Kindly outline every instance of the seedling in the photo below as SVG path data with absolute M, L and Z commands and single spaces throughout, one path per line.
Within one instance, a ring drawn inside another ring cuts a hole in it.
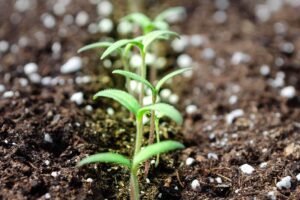
M 87 164 L 96 163 L 108 163 L 117 164 L 125 167 L 129 169 L 130 173 L 130 200 L 140 200 L 140 193 L 138 181 L 138 172 L 140 165 L 145 161 L 149 159 L 153 156 L 168 152 L 174 150 L 178 149 L 182 149 L 185 147 L 181 143 L 174 141 L 168 141 L 164 141 L 160 143 L 150 145 L 144 148 L 136 154 L 134 156 L 132 160 L 131 160 L 124 156 L 116 153 L 99 153 L 88 157 L 79 162 L 78 166 L 82 166 Z
M 164 11 L 159 14 L 152 20 L 148 17 L 142 13 L 137 12 L 128 15 L 123 18 L 122 19 L 122 20 L 126 20 L 138 25 L 142 30 L 143 34 L 146 34 L 154 30 L 167 30 L 169 29 L 169 25 L 166 20 L 169 19 L 167 18 L 176 14 L 179 14 L 184 12 L 184 9 L 181 7 L 172 7 L 174 8 L 170 8 Z
M 152 111 L 158 111 L 161 116 L 166 116 L 174 120 L 176 123 L 181 124 L 182 122 L 182 117 L 179 112 L 173 106 L 163 103 L 159 103 L 148 106 L 142 107 L 134 97 L 128 93 L 124 91 L 116 89 L 108 89 L 99 92 L 94 95 L 94 99 L 101 97 L 105 97 L 110 98 L 115 100 L 135 115 L 136 121 L 136 138 L 135 143 L 134 154 L 132 162 L 123 156 L 118 154 L 107 153 L 103 153 L 94 155 L 82 160 L 79 164 L 79 166 L 90 163 L 98 162 L 102 162 L 115 163 L 120 164 L 129 168 L 131 173 L 130 184 L 130 191 L 131 199 L 134 200 L 139 199 L 139 191 L 137 175 L 139 167 L 139 164 L 143 162 L 153 156 L 172 150 L 181 148 L 185 147 L 183 145 L 177 142 L 171 141 L 167 141 L 147 146 L 142 151 L 141 148 L 143 141 L 143 116 L 148 113 Z

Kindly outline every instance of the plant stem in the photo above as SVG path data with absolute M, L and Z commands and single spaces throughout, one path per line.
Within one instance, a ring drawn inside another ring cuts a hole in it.
M 155 121 L 155 125 L 156 139 L 158 144 L 160 141 L 160 135 L 159 130 L 160 132 L 159 127 L 159 118 L 156 118 Z M 160 154 L 158 154 L 156 158 L 155 168 L 156 167 L 157 167 L 159 163 Z
M 140 151 L 142 143 L 143 133 L 143 116 L 139 117 L 137 115 L 136 120 L 136 127 L 137 131 L 136 136 L 135 147 L 134 156 Z
M 147 69 L 146 62 L 145 57 L 146 59 L 146 52 L 145 52 L 142 50 L 140 51 L 142 59 L 142 64 L 140 72 L 141 78 L 142 76 L 145 80 L 146 79 L 147 73 Z M 143 106 L 144 91 L 145 89 L 144 84 L 141 84 L 141 88 L 139 96 L 139 101 L 142 106 Z
M 128 58 L 124 55 L 123 54 L 121 61 L 122 59 L 122 64 L 124 68 L 124 70 L 129 71 L 129 67 L 127 59 Z M 126 78 L 126 82 L 125 84 L 127 91 L 130 93 L 128 94 L 133 94 L 133 93 L 130 88 L 130 80 L 127 76 Z
M 133 169 L 131 170 L 130 181 L 130 200 L 139 200 L 140 198 L 139 192 L 140 194 L 139 189 L 137 174 L 137 170 Z

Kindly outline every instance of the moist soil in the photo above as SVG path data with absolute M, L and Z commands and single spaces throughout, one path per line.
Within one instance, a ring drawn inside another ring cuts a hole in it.
M 159 167 L 151 167 L 147 181 L 140 175 L 142 199 L 267 199 L 267 193 L 273 191 L 278 199 L 300 199 L 300 186 L 295 177 L 300 171 L 300 146 L 299 142 L 300 118 L 300 100 L 299 96 L 300 84 L 300 56 L 298 52 L 300 48 L 300 13 L 294 8 L 286 6 L 272 15 L 268 22 L 262 23 L 256 19 L 254 11 L 255 2 L 243 1 L 233 1 L 228 11 L 228 20 L 222 24 L 215 23 L 212 16 L 216 10 L 212 1 L 200 1 L 192 0 L 187 2 L 177 1 L 150 1 L 147 10 L 150 15 L 170 6 L 183 5 L 187 10 L 187 19 L 171 28 L 185 35 L 200 34 L 206 37 L 207 41 L 202 48 L 188 47 L 185 53 L 191 55 L 197 65 L 191 78 L 176 78 L 169 87 L 180 96 L 179 108 L 183 113 L 185 121 L 182 127 L 178 127 L 171 123 L 163 123 L 161 129 L 166 137 L 183 142 L 186 146 L 185 150 L 162 156 Z M 40 16 L 46 12 L 50 12 L 54 1 L 40 2 L 29 12 L 17 14 L 13 7 L 15 2 L 0 0 L 0 38 L 12 44 L 19 44 L 20 48 L 0 55 L 0 84 L 5 85 L 6 90 L 16 91 L 13 98 L 0 97 L 0 199 L 45 199 L 49 197 L 53 199 L 128 199 L 128 171 L 121 167 L 102 164 L 87 166 L 79 169 L 75 167 L 77 162 L 88 155 L 98 152 L 112 151 L 131 156 L 135 129 L 133 121 L 129 114 L 116 103 L 105 99 L 92 102 L 92 97 L 98 90 L 111 87 L 122 87 L 125 81 L 110 74 L 111 69 L 104 69 L 95 51 L 81 55 L 84 67 L 81 71 L 68 75 L 61 75 L 60 66 L 69 58 L 75 55 L 78 48 L 105 36 L 98 34 L 88 34 L 86 26 L 81 28 L 73 24 L 64 26 L 62 17 L 57 17 L 56 28 L 48 30 L 41 23 Z M 25 87 L 20 81 L 28 78 L 23 71 L 23 65 L 29 62 L 35 62 L 39 65 L 38 73 L 42 76 L 56 77 L 61 81 L 55 86 L 45 86 L 29 82 Z M 297 96 L 289 100 L 278 95 L 280 90 L 270 86 L 270 79 L 274 78 L 277 72 L 285 72 L 285 84 L 294 86 L 297 91 Z M 92 21 L 99 19 L 94 6 L 87 1 L 73 1 L 66 12 L 74 16 L 82 9 L 88 12 Z M 249 62 L 236 65 L 231 64 L 231 55 L 238 51 L 246 53 L 252 57 Z M 292 188 L 282 190 L 276 189 L 276 183 L 285 176 L 292 176 Z M 243 109 L 245 115 L 234 120 L 232 124 L 226 124 L 226 115 L 236 109 Z M 114 20 L 124 15 L 126 8 L 123 2 L 115 1 Z M 79 91 L 84 93 L 84 103 L 79 106 L 70 101 L 71 94 Z M 208 61 L 201 56 L 205 48 L 211 48 L 215 50 L 216 57 Z M 281 51 L 279 47 L 284 41 L 294 44 L 295 51 L 288 53 Z M 276 22 L 286 23 L 287 29 L 284 34 L 278 34 L 273 30 Z M 247 163 L 256 169 L 252 174 L 246 175 L 238 168 Z M 91 82 L 84 84 L 75 84 L 76 77 L 85 75 L 91 76 Z M 54 42 L 60 42 L 62 46 L 61 53 L 57 55 L 52 54 L 51 47 Z M 169 69 L 176 64 L 176 53 L 169 51 L 168 56 Z M 265 77 L 259 73 L 261 65 L 270 65 L 271 73 Z M 194 114 L 185 113 L 185 107 L 191 104 L 196 105 L 198 109 Z M 196 190 L 192 189 L 191 182 L 198 179 L 200 186 Z M 189 166 L 184 163 L 188 157 L 194 158 L 195 162 Z M 238 97 L 237 103 L 230 104 L 228 100 L 233 95 Z M 217 153 L 218 159 L 207 158 L 209 153 Z M 108 115 L 107 107 L 114 108 L 115 115 Z M 262 162 L 267 162 L 266 168 L 259 167 Z M 215 181 L 220 176 L 222 183 Z M 10 23 L 12 19 L 19 24 Z M 115 32 L 110 36 L 117 37 Z M 28 39 L 24 45 L 24 37 Z

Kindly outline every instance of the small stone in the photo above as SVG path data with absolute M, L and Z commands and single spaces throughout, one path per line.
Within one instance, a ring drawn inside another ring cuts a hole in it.
M 1 40 L 0 43 L 0 53 L 6 53 L 4 52 L 8 51 L 9 47 L 9 43 L 6 41 L 5 40 Z
M 295 48 L 293 44 L 289 42 L 284 42 L 286 43 L 281 44 L 279 48 L 280 48 L 280 51 L 284 53 L 289 54 L 293 53 Z
M 31 73 L 33 74 L 29 74 L 28 77 L 31 82 L 36 84 L 40 83 L 42 78 L 41 77 L 40 75 L 36 73 Z
M 118 25 L 117 30 L 119 34 L 125 35 L 131 33 L 133 29 L 133 27 L 131 23 L 127 21 L 121 21 Z
M 208 153 L 207 156 L 208 159 L 211 159 L 218 160 L 218 155 L 215 153 Z
M 169 98 L 171 96 L 172 92 L 170 89 L 164 88 L 166 89 L 162 89 L 160 92 L 160 95 L 163 100 L 164 98 L 164 100 Z
M 102 1 L 100 1 L 97 6 L 97 11 L 98 15 L 103 16 L 105 17 L 110 15 L 111 14 L 113 10 L 113 6 L 111 2 L 104 0 Z
M 149 185 L 150 181 L 147 177 L 146 179 L 146 183 L 148 183 Z
M 50 163 L 50 161 L 49 160 L 45 160 L 44 162 L 46 166 L 47 164 L 47 167 Z
M 284 88 L 280 91 L 280 96 L 284 97 L 288 99 L 290 99 L 294 97 L 295 97 L 296 93 L 296 89 L 292 86 L 288 86 Z
M 263 169 L 267 167 L 268 163 L 266 162 L 264 162 L 259 165 L 261 169 Z
M 74 93 L 71 97 L 70 99 L 73 103 L 74 102 L 78 105 L 82 105 L 84 100 L 83 96 L 84 98 L 84 96 L 82 92 L 76 92 L 78 93 Z
M 88 178 L 86 181 L 86 182 L 91 183 L 93 182 L 93 179 L 92 178 Z
M 271 192 L 268 192 L 267 196 L 269 200 L 276 200 L 276 195 L 274 191 L 269 191 Z
M 220 177 L 216 177 L 218 178 L 215 178 L 216 182 L 220 184 L 222 183 L 222 179 Z
M 227 114 L 226 118 L 226 122 L 228 125 L 232 124 L 235 119 L 239 117 L 242 117 L 244 115 L 244 111 L 241 109 L 237 109 L 231 112 L 232 113 Z
M 93 111 L 93 107 L 91 105 L 87 105 L 85 108 L 86 111 L 91 112 Z
M 224 10 L 228 9 L 229 5 L 230 7 L 230 2 L 227 0 L 215 0 L 215 4 L 214 2 L 216 8 L 219 10 Z
M 189 55 L 185 54 L 181 54 L 177 59 L 177 63 L 180 68 L 184 68 L 191 67 L 193 63 L 193 60 Z
M 41 18 L 44 26 L 49 29 L 50 29 L 54 28 L 56 24 L 56 20 L 55 20 L 54 16 L 48 13 L 44 13 L 46 14 L 43 14 Z
M 252 59 L 251 58 L 249 55 L 242 52 L 235 52 L 232 57 L 231 62 L 234 65 L 236 65 L 248 62 Z
M 192 181 L 191 186 L 194 191 L 198 191 L 200 189 L 200 185 L 199 181 L 195 179 L 195 180 Z
M 22 87 L 26 87 L 28 84 L 28 80 L 25 78 L 21 78 L 20 77 L 19 82 Z
M 61 66 L 61 70 L 60 68 L 61 73 L 66 74 L 76 72 L 80 70 L 82 66 L 82 61 L 80 57 L 74 56 L 76 57 L 71 57 L 65 64 Z
M 177 104 L 179 100 L 179 96 L 176 94 L 171 94 L 171 96 L 169 98 L 169 102 L 172 104 Z
M 296 176 L 297 181 L 299 181 L 300 183 L 300 174 L 299 172 Z
M 291 188 L 291 176 L 287 176 L 283 178 L 278 182 L 276 183 L 276 187 L 281 190 L 282 189 L 284 188 L 287 189 Z
M 61 44 L 58 42 L 54 42 L 56 43 L 53 43 L 51 47 L 52 53 L 57 54 L 59 54 L 61 51 Z
M 231 95 L 233 96 L 230 96 L 229 100 L 229 104 L 231 104 L 232 105 L 237 103 L 238 99 L 239 98 L 235 95 Z
M 182 52 L 188 47 L 189 43 L 189 39 L 186 35 L 182 35 L 180 39 L 176 39 L 171 42 L 171 46 L 174 51 L 178 53 Z
M 89 17 L 88 13 L 84 11 L 80 11 L 76 16 L 75 21 L 78 26 L 84 26 L 88 23 Z
M 260 68 L 260 74 L 264 76 L 266 76 L 270 74 L 270 67 L 267 65 L 262 65 Z
M 53 140 L 51 136 L 49 135 L 51 134 L 46 133 L 44 136 L 44 142 L 49 143 L 53 143 Z
M 45 86 L 47 86 L 51 85 L 52 78 L 48 76 L 47 77 L 43 77 L 41 81 L 41 84 Z
M 24 68 L 24 73 L 27 75 L 32 74 L 37 72 L 38 68 L 37 64 L 35 63 L 29 63 L 25 65 Z
M 6 98 L 12 98 L 14 96 L 14 92 L 12 91 L 7 91 L 3 93 L 3 97 Z
M 32 5 L 30 1 L 31 0 L 17 0 L 15 3 L 14 7 L 17 11 L 21 12 L 25 12 L 25 11 L 29 10 Z
M 195 161 L 195 159 L 190 157 L 189 156 L 186 160 L 186 162 L 185 162 L 187 166 L 188 166 L 192 165 Z
M 204 45 L 206 41 L 206 38 L 198 34 L 197 34 L 190 36 L 189 41 L 190 45 L 196 47 L 200 47 Z
M 249 175 L 253 173 L 255 169 L 250 165 L 248 164 L 243 164 L 243 165 L 239 167 L 243 173 Z
M 203 59 L 208 61 L 214 59 L 216 55 L 215 51 L 211 48 L 205 48 L 202 53 L 202 57 Z
M 48 193 L 45 194 L 45 199 L 50 199 L 51 197 L 52 196 Z
M 213 18 L 215 21 L 216 22 L 220 24 L 226 22 L 227 18 L 227 13 L 223 11 L 218 11 L 214 13 Z
M 258 4 L 257 6 L 256 4 L 255 10 L 255 14 L 258 19 L 263 22 L 265 22 L 269 20 L 271 16 L 271 11 L 269 7 L 267 5 L 263 4 Z
M 188 105 L 185 110 L 186 110 L 187 115 L 188 114 L 192 114 L 195 113 L 198 109 L 196 105 Z
M 114 114 L 115 113 L 113 108 L 109 107 L 108 109 L 107 107 L 107 111 L 108 115 L 113 116 Z
M 112 31 L 113 27 L 113 23 L 111 19 L 105 18 L 101 20 L 98 25 L 99 29 L 100 32 L 105 33 L 110 33 Z
M 0 92 L 4 92 L 5 90 L 5 86 L 1 84 L 0 85 Z
M 55 171 L 54 170 L 51 174 L 51 176 L 55 178 L 56 177 L 60 174 L 59 173 Z

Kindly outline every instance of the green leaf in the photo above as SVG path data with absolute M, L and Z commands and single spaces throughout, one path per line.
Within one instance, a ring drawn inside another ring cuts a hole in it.
M 141 47 L 142 45 L 139 41 L 143 39 L 143 37 L 138 37 L 134 39 L 123 39 L 116 42 L 111 45 L 110 46 L 110 47 L 106 49 L 103 53 L 101 57 L 101 59 L 103 59 L 109 55 L 113 52 L 121 48 L 126 45 L 131 44 L 136 46 L 140 48 L 143 48 Z
M 147 146 L 137 153 L 138 154 L 134 157 L 132 165 L 133 168 L 137 168 L 139 164 L 149 159 L 153 156 L 164 153 L 166 153 L 166 152 L 178 149 L 183 149 L 184 147 L 184 145 L 178 142 L 169 140 L 167 141 L 165 141 Z
M 151 83 L 142 77 L 134 73 L 128 71 L 122 70 L 115 70 L 111 73 L 116 74 L 122 75 L 126 77 L 137 81 L 142 83 L 151 89 L 152 91 L 156 89 L 153 87 Z
M 179 37 L 179 35 L 175 32 L 170 31 L 166 30 L 155 30 L 157 31 L 153 31 L 145 35 L 143 41 L 142 39 L 142 43 L 144 46 L 144 51 L 146 51 L 146 50 L 150 44 L 154 41 L 158 39 L 166 39 L 162 36 L 174 36 Z
M 120 155 L 121 154 L 111 153 L 101 153 L 93 155 L 92 155 L 85 158 L 78 163 L 77 166 L 80 167 L 87 164 L 96 163 L 113 163 L 128 167 L 129 168 L 131 168 L 131 163 L 129 159 L 124 156 Z
M 158 82 L 156 85 L 156 87 L 155 87 L 157 92 L 159 92 L 159 91 L 161 87 L 166 81 L 175 76 L 185 72 L 186 71 L 193 69 L 191 68 L 183 68 L 185 69 L 180 69 L 170 73 L 165 76 L 160 80 Z
M 162 21 L 169 17 L 170 17 L 176 14 L 180 14 L 185 12 L 185 9 L 182 7 L 175 7 L 167 9 L 158 15 L 156 16 L 155 21 Z
M 151 24 L 151 20 L 145 15 L 141 13 L 133 13 L 128 15 L 121 19 L 123 20 L 127 20 L 132 22 L 138 25 L 144 29 Z
M 105 90 L 99 91 L 99 92 L 95 94 L 93 98 L 95 99 L 98 97 L 105 97 L 113 99 L 118 102 L 126 108 L 131 112 L 135 114 L 137 113 L 137 112 L 140 108 L 140 106 L 137 100 L 131 95 L 121 90 L 115 89 L 107 89 Z
M 176 122 L 176 123 L 181 124 L 182 124 L 183 120 L 181 115 L 179 111 L 175 108 L 172 106 L 168 104 L 162 103 L 158 103 L 151 105 L 140 108 L 137 113 L 137 118 L 142 118 L 145 113 L 154 110 L 154 111 L 158 111 L 161 115 L 166 116 L 170 118 Z
M 153 24 L 154 25 L 156 29 L 161 30 L 168 30 L 169 28 L 169 24 L 164 21 L 154 21 Z
M 104 48 L 108 47 L 114 43 L 108 42 L 95 42 L 97 43 L 93 43 L 85 46 L 81 48 L 76 52 L 79 53 L 89 50 L 97 48 Z

